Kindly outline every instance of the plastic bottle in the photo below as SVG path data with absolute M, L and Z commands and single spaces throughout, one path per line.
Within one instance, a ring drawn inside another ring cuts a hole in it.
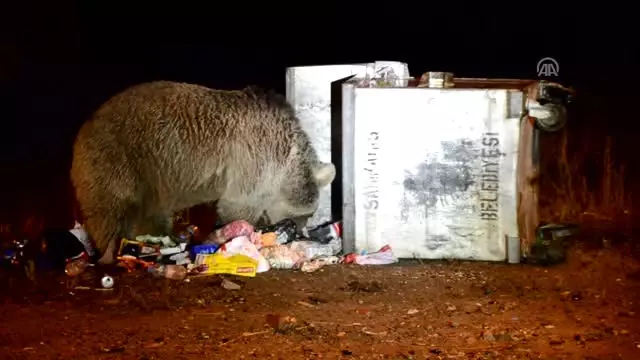
M 182 241 L 187 242 L 191 242 L 191 241 L 197 234 L 199 230 L 200 229 L 196 226 L 194 225 L 190 225 L 182 231 L 178 236 Z

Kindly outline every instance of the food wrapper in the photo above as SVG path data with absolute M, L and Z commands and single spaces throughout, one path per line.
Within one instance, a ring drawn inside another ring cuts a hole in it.
M 130 240 L 123 238 L 121 241 L 118 253 L 119 257 L 130 257 L 137 258 L 145 260 L 150 260 L 157 259 L 160 254 L 160 246 L 147 244 L 139 241 Z
M 269 245 L 264 245 L 264 239 L 261 233 L 259 232 L 254 232 L 249 235 L 249 237 L 250 241 L 256 246 L 257 250 L 259 250 L 264 246 L 271 246 Z M 268 237 L 265 239 L 269 242 L 271 239 Z
M 250 236 L 241 236 L 235 238 L 221 246 L 218 253 L 228 256 L 239 254 L 247 256 L 257 261 L 257 267 L 256 272 L 259 273 L 268 271 L 270 267 L 268 261 L 261 255 L 256 246 L 252 241 Z
M 153 236 L 148 234 L 144 235 L 137 236 L 135 240 L 147 244 L 151 244 L 156 245 L 162 247 L 173 247 L 177 245 L 169 236 Z
M 169 255 L 164 255 L 161 262 L 166 265 L 169 264 L 182 265 L 186 265 L 191 263 L 190 254 L 187 250 L 183 252 Z
M 376 252 L 367 254 L 360 255 L 356 254 L 350 254 L 345 256 L 344 263 L 348 264 L 353 263 L 361 265 L 386 265 L 391 264 L 399 262 L 398 261 L 389 245 L 386 245 Z
M 273 246 L 278 245 L 277 241 L 278 235 L 274 232 L 270 232 L 262 234 L 261 235 L 261 245 L 264 247 L 269 247 Z
M 217 244 L 221 245 L 232 239 L 242 236 L 250 236 L 254 232 L 254 228 L 251 224 L 246 221 L 242 220 L 236 220 L 226 225 L 210 234 L 205 241 L 205 243 L 212 244 Z
M 220 247 L 216 244 L 204 244 L 200 245 L 196 245 L 191 248 L 191 253 L 192 253 L 194 257 L 198 255 L 205 254 L 212 254 L 216 253 L 219 248 Z
M 302 254 L 305 260 L 311 260 L 320 257 L 325 257 L 334 256 L 338 254 L 342 251 L 342 238 L 335 238 L 326 244 L 322 244 L 318 242 L 312 241 L 296 241 L 291 244 L 291 248 L 298 253 Z
M 306 261 L 301 265 L 300 270 L 303 272 L 313 272 L 321 268 L 326 265 L 331 265 L 340 263 L 341 259 L 336 256 L 331 256 L 329 257 L 324 257 L 316 258 L 310 261 Z
M 142 268 L 147 268 L 155 266 L 155 262 L 148 262 L 129 255 L 124 255 L 117 258 L 119 261 L 116 266 L 126 268 L 129 273 L 137 269 Z
M 284 244 L 289 243 L 297 239 L 297 225 L 293 220 L 289 219 L 285 219 L 275 224 L 267 226 L 261 227 L 255 230 L 265 233 L 269 233 L 273 232 L 276 236 L 276 243 L 280 244 Z
M 191 266 L 191 273 L 195 275 L 226 274 L 249 277 L 255 277 L 259 262 L 246 255 L 238 254 L 227 256 L 219 252 L 214 254 L 202 254 L 196 255 L 195 265 Z
M 294 269 L 299 267 L 301 263 L 305 260 L 303 254 L 295 250 L 289 245 L 277 245 L 269 247 L 264 247 L 259 251 L 268 262 L 271 267 L 275 269 Z
M 159 251 L 162 256 L 171 255 L 183 252 L 186 250 L 186 243 L 182 243 L 178 245 L 180 246 L 161 248 Z

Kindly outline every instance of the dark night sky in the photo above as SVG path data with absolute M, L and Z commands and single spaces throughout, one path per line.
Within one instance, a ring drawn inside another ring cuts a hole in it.
M 25 6 L 5 27 L 8 33 L 0 59 L 0 106 L 1 110 L 0 151 L 3 167 L 3 183 L 23 190 L 16 191 L 3 187 L 4 199 L 40 189 L 55 192 L 67 185 L 72 141 L 81 123 L 107 98 L 128 86 L 144 81 L 165 79 L 191 82 L 218 88 L 239 88 L 253 83 L 284 92 L 286 66 L 393 60 L 408 62 L 411 73 L 416 76 L 429 69 L 442 69 L 454 72 L 458 76 L 536 78 L 536 63 L 541 57 L 552 56 L 560 63 L 560 81 L 571 85 L 594 88 L 594 83 L 616 88 L 623 83 L 621 72 L 637 63 L 636 52 L 628 46 L 629 33 L 589 21 L 584 16 L 577 21 L 570 10 L 541 22 L 521 12 L 504 15 L 481 16 L 470 8 L 467 15 L 453 13 L 444 17 L 429 16 L 428 11 L 418 10 L 398 19 L 384 14 L 351 18 L 333 13 L 333 19 L 322 15 L 335 12 L 335 5 L 327 5 L 303 18 L 285 12 L 258 18 L 229 10 L 192 10 L 201 15 L 199 19 L 186 17 L 183 9 L 169 16 L 140 15 L 129 12 L 115 16 L 116 11 L 97 6 L 78 8 L 58 4 L 40 8 L 37 15 Z M 372 29 L 386 26 L 395 29 L 375 35 Z M 390 24 L 401 20 L 402 26 Z

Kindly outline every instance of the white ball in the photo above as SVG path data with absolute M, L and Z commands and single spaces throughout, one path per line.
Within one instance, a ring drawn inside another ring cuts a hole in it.
M 114 280 L 111 276 L 107 275 L 105 275 L 101 280 L 101 284 L 103 288 L 107 288 L 108 289 L 113 287 L 114 285 Z

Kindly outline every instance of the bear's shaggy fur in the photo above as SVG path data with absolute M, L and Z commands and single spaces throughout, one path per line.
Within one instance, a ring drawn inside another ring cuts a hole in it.
M 140 234 L 164 235 L 172 232 L 172 217 L 174 212 L 200 204 L 217 202 L 218 216 L 224 221 L 242 219 L 255 223 L 263 221 L 271 223 L 291 217 L 302 223 L 317 210 L 319 188 L 330 184 L 336 175 L 333 164 L 320 162 L 307 134 L 303 131 L 293 109 L 281 95 L 263 92 L 255 88 L 248 88 L 241 91 L 223 91 L 192 84 L 160 81 L 136 85 L 110 98 L 81 128 L 74 143 L 71 177 L 84 218 L 86 228 L 103 255 L 101 263 L 112 263 L 117 241 L 122 237 L 130 238 Z

